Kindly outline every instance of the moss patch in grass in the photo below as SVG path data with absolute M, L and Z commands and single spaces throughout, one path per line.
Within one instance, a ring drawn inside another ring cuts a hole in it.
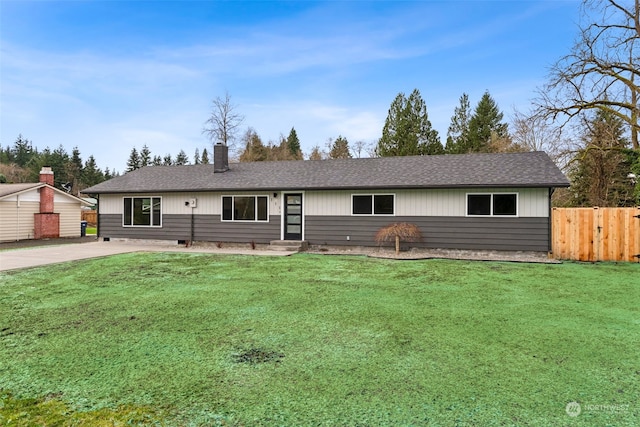
M 640 293 L 640 264 L 584 264 L 542 265 L 435 260 L 400 262 L 389 260 L 302 254 L 287 258 L 190 254 L 137 253 L 0 274 L 0 382 L 9 401 L 56 396 L 56 402 L 76 414 L 107 410 L 126 416 L 128 410 L 173 425 L 500 425 L 634 425 L 640 421 L 639 311 Z M 565 411 L 566 404 L 575 401 L 582 405 L 582 413 L 573 419 Z
M 61 400 L 61 396 L 52 395 L 37 399 L 29 398 L 18 399 L 5 391 L 0 391 L 0 425 L 23 427 L 40 426 L 109 427 L 132 426 L 158 426 L 163 425 L 162 416 L 158 411 L 150 408 L 140 408 L 129 405 L 119 407 L 114 409 L 106 408 L 80 412 L 72 409 Z

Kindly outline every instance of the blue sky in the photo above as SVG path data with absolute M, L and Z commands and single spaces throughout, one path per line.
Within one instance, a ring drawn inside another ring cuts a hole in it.
M 431 121 L 444 143 L 450 119 L 462 93 L 468 93 L 473 107 L 487 89 L 508 119 L 514 108 L 527 112 L 537 89 L 544 83 L 550 65 L 569 51 L 577 32 L 579 1 L 333 1 L 329 2 L 98 1 L 0 0 L 0 145 L 11 145 L 20 133 L 40 148 L 63 145 L 69 152 L 77 145 L 84 160 L 93 153 L 100 167 L 123 171 L 131 149 L 147 145 L 155 155 L 177 154 L 181 148 L 189 155 L 211 145 L 201 131 L 216 97 L 229 93 L 239 113 L 245 116 L 243 127 L 252 126 L 265 142 L 276 141 L 295 127 L 306 154 L 316 145 L 325 146 L 328 139 L 343 135 L 352 143 L 358 140 L 374 143 L 380 136 L 390 103 L 398 93 L 420 89 Z

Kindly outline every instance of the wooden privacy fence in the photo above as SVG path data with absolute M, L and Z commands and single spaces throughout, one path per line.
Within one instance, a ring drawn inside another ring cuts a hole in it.
M 552 208 L 552 250 L 554 258 L 584 261 L 633 261 L 640 262 L 640 207 L 634 208 Z
M 81 220 L 86 221 L 90 225 L 95 226 L 97 223 L 97 211 L 91 210 L 84 210 L 82 211 L 81 212 Z

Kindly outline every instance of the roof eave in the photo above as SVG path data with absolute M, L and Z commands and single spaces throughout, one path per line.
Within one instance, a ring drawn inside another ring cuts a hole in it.
M 20 190 L 0 196 L 0 200 L 10 197 L 19 195 L 42 187 L 46 185 L 47 184 L 41 183 L 34 183 L 33 186 Z
M 86 192 L 82 194 L 123 194 L 166 193 L 195 192 L 222 192 L 245 191 L 318 191 L 359 190 L 392 189 L 450 189 L 473 188 L 550 188 L 569 187 L 571 183 L 565 182 L 544 182 L 542 183 L 489 183 L 426 185 L 389 185 L 377 186 L 365 185 L 319 186 L 295 186 L 261 187 L 227 187 L 189 188 L 145 189 L 120 189 Z

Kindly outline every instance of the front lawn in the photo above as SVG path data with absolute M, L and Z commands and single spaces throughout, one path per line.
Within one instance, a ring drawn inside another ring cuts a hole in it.
M 583 264 L 543 265 L 435 260 L 404 261 L 302 254 L 291 257 L 268 257 L 191 254 L 136 253 L 0 274 L 0 424 L 21 425 L 94 425 L 134 425 L 355 426 L 490 425 L 549 426 L 640 425 L 640 264 Z M 569 402 L 579 402 L 581 413 L 571 418 L 565 410 Z

